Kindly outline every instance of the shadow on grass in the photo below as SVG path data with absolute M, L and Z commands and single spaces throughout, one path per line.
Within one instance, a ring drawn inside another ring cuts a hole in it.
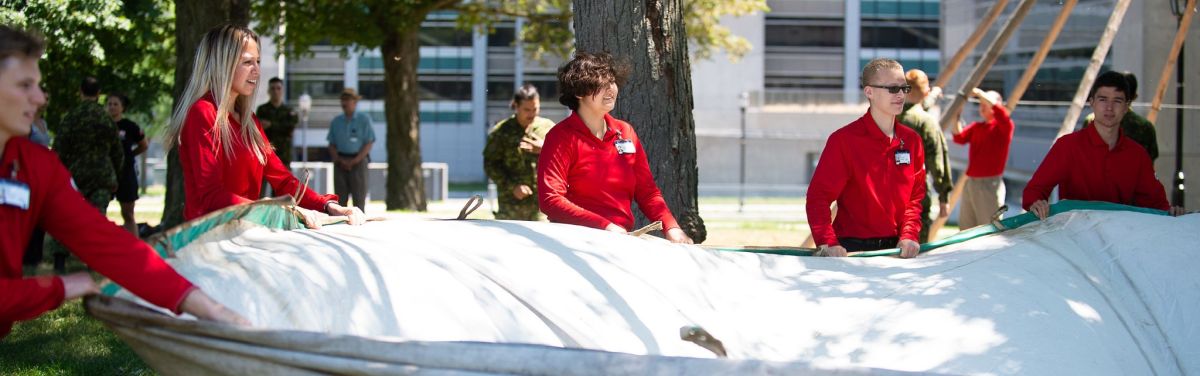
M 111 375 L 149 375 L 154 373 L 131 349 L 101 323 L 86 315 L 79 300 L 74 300 L 54 311 L 49 312 L 34 320 L 17 323 L 14 327 L 12 333 L 0 341 L 0 375 L 62 375 L 66 374 Z

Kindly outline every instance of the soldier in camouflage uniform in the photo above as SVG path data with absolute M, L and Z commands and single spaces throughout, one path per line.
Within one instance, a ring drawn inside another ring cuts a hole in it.
M 913 88 L 906 96 L 904 108 L 897 121 L 915 131 L 922 137 L 925 154 L 925 168 L 929 177 L 927 181 L 927 192 L 922 201 L 921 228 L 919 239 L 923 242 L 931 241 L 928 232 L 933 220 L 931 216 L 931 207 L 932 201 L 930 192 L 936 192 L 939 199 L 939 217 L 949 216 L 948 201 L 953 185 L 948 157 L 948 146 L 943 132 L 938 120 L 928 113 L 921 104 L 930 93 L 928 77 L 922 70 L 912 69 L 906 73 L 906 82 Z
M 293 154 L 293 134 L 298 122 L 297 112 L 290 106 L 283 103 L 283 81 L 277 77 L 270 79 L 268 92 L 270 100 L 257 108 L 256 114 L 262 124 L 265 133 L 276 154 L 284 165 L 290 167 Z
M 515 112 L 513 116 L 496 124 L 489 132 L 487 143 L 483 153 L 485 173 L 497 186 L 499 210 L 495 213 L 496 219 L 525 220 L 539 220 L 540 214 L 537 198 L 536 165 L 543 141 L 545 136 L 554 125 L 551 120 L 537 116 L 540 110 L 540 100 L 536 87 L 526 83 L 515 94 L 511 105 Z
M 1120 126 L 1123 135 L 1135 141 L 1145 149 L 1151 158 L 1152 162 L 1159 156 L 1155 126 L 1149 120 L 1131 110 L 1126 112 L 1121 121 Z M 1133 103 L 1137 98 L 1137 88 L 1138 84 L 1136 76 L 1130 72 L 1122 72 L 1128 82 L 1130 90 L 1128 103 Z M 1085 118 L 1085 122 L 1083 128 L 1087 128 L 1093 124 L 1095 114 L 1091 113 Z
M 76 188 L 100 213 L 105 213 L 118 185 L 118 175 L 122 167 L 124 156 L 117 128 L 104 108 L 98 101 L 100 86 L 95 78 L 87 77 L 81 85 L 82 102 L 68 113 L 61 123 L 53 124 L 51 129 L 55 134 L 53 148 L 72 176 Z M 67 250 L 56 241 L 50 241 L 48 248 L 53 251 L 56 271 L 63 272 Z

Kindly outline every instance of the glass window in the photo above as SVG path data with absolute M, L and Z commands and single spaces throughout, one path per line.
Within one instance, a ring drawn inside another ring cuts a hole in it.
M 494 32 L 488 36 L 488 47 L 509 47 L 514 46 L 516 36 L 514 27 L 510 26 L 498 26 L 494 28 Z
M 291 79 L 286 86 L 288 91 L 287 95 L 290 100 L 297 100 L 302 94 L 307 93 L 314 98 L 321 99 L 335 99 L 339 97 L 344 87 L 344 82 L 340 80 L 322 80 L 300 79 Z
M 906 25 L 868 26 L 864 25 L 862 29 L 861 46 L 867 48 L 902 48 L 935 49 L 939 48 L 940 40 L 939 30 L 937 26 Z
M 440 80 L 429 80 L 423 79 L 419 81 L 420 91 L 420 100 L 471 101 L 472 88 L 468 76 L 463 80 L 446 81 Z
M 844 42 L 844 22 L 840 20 L 815 19 L 777 18 L 768 18 L 765 23 L 765 46 L 813 47 L 842 47 Z
M 510 79 L 506 80 L 489 80 L 487 87 L 487 99 L 490 101 L 504 101 L 506 102 L 511 101 L 514 94 L 513 81 Z
M 472 45 L 473 40 L 471 31 L 459 29 L 453 26 L 424 26 L 420 29 L 418 38 L 421 46 L 458 46 L 463 47 Z

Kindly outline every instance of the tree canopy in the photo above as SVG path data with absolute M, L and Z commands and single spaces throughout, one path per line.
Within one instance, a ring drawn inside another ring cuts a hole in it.
M 104 93 L 122 92 L 132 99 L 127 113 L 147 113 L 161 111 L 169 106 L 174 69 L 174 6 L 170 0 L 69 0 L 65 1 L 4 1 L 0 9 L 0 22 L 41 32 L 46 36 L 47 50 L 40 64 L 45 89 L 50 97 L 47 121 L 53 124 L 78 102 L 79 84 L 86 75 L 96 77 L 101 83 Z M 143 126 L 153 125 L 150 118 L 143 117 Z

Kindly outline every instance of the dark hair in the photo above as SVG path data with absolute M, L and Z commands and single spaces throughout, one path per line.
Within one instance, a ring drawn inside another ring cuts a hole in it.
M 539 93 L 536 87 L 529 83 L 525 83 L 519 88 L 514 93 L 512 102 L 514 107 L 521 102 L 539 98 Z
M 268 81 L 268 85 L 276 83 L 280 83 L 281 85 L 283 84 L 283 80 L 278 77 L 273 77 Z
M 96 96 L 101 92 L 101 86 L 98 80 L 94 77 L 88 76 L 83 79 L 80 86 L 80 89 L 84 95 L 89 97 Z
M 1125 75 L 1119 72 L 1113 71 L 1108 71 L 1101 74 L 1097 77 L 1088 94 L 1087 100 L 1091 100 L 1100 87 L 1111 87 L 1120 92 L 1126 95 L 1126 102 L 1132 102 L 1131 96 L 1132 98 L 1130 87 Z
M 45 43 L 43 37 L 37 32 L 19 29 L 6 25 L 0 25 L 0 60 L 4 60 L 10 57 L 40 58 L 45 49 Z
M 121 103 L 124 109 L 128 110 L 130 104 L 129 97 L 122 93 L 112 93 L 108 94 L 109 101 L 114 98 L 118 99 Z
M 579 106 L 579 98 L 596 94 L 607 88 L 610 84 L 623 85 L 628 74 L 629 69 L 627 64 L 617 61 L 608 53 L 604 52 L 595 54 L 579 52 L 574 58 L 559 68 L 557 76 L 558 80 L 559 102 L 572 110 L 577 110 Z
M 1138 96 L 1138 82 L 1135 74 L 1129 71 L 1125 71 L 1121 73 L 1125 78 L 1128 84 L 1129 88 L 1128 97 L 1129 95 L 1128 101 L 1131 102 L 1135 100 Z
M 896 69 L 901 70 L 903 69 L 900 63 L 894 59 L 886 58 L 875 58 L 866 64 L 861 72 L 860 81 L 860 86 L 865 87 L 870 84 L 872 79 L 876 76 L 879 71 L 886 69 Z

